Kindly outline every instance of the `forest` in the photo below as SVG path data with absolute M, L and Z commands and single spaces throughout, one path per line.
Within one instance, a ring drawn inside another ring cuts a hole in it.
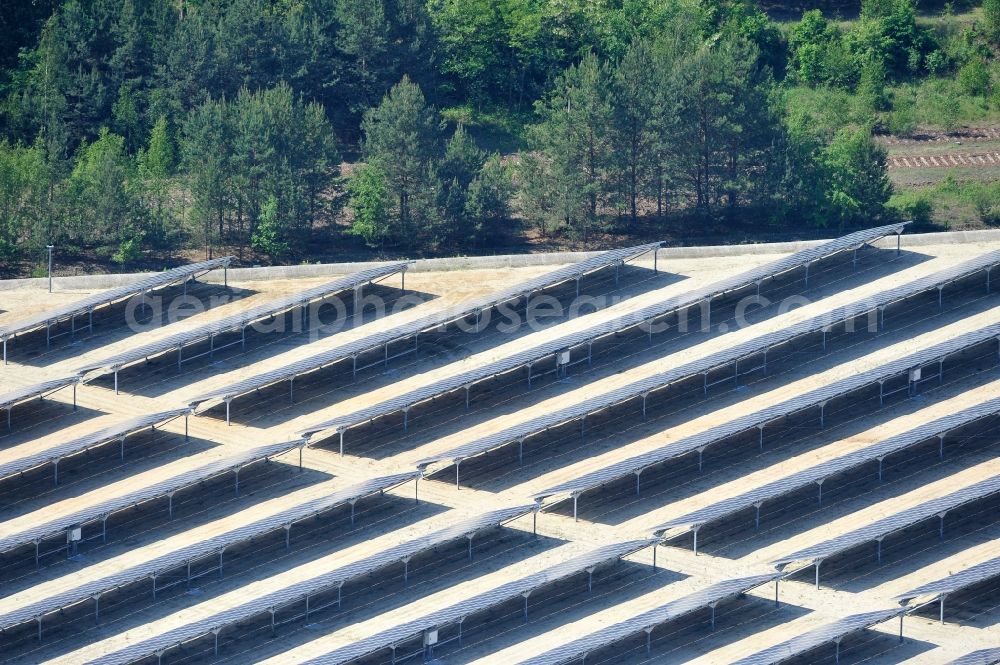
M 859 7 L 781 7 L 782 21 L 747 0 L 17 0 L 0 6 L 0 272 L 6 277 L 36 273 L 48 243 L 79 264 L 127 270 L 232 252 L 245 264 L 330 259 L 524 251 L 536 246 L 599 246 L 640 238 L 737 241 L 759 234 L 809 235 L 909 218 L 929 223 L 926 200 L 894 194 L 879 133 L 904 133 L 929 122 L 944 126 L 961 122 L 965 102 L 989 118 L 1000 102 L 994 51 L 1000 39 L 1000 0 L 987 0 L 958 28 L 924 22 L 912 0 L 863 0 Z

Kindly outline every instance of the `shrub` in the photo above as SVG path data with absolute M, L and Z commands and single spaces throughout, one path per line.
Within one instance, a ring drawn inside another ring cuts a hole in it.
M 928 225 L 932 223 L 934 207 L 930 195 L 925 192 L 909 190 L 893 194 L 886 206 L 895 211 L 901 220 L 911 220 L 918 225 Z
M 142 239 L 141 234 L 136 234 L 128 237 L 121 241 L 117 249 L 113 254 L 111 258 L 114 263 L 121 265 L 132 262 L 138 259 L 141 253 L 141 245 Z
M 890 133 L 904 136 L 912 133 L 917 128 L 916 103 L 915 90 L 910 86 L 905 86 L 896 91 L 893 97 L 892 110 L 888 117 L 887 128 Z
M 980 59 L 977 58 L 970 61 L 960 68 L 957 78 L 959 84 L 961 88 L 966 94 L 978 96 L 985 96 L 989 90 L 990 86 L 990 74 L 986 66 Z
M 984 17 L 984 31 L 988 39 L 995 43 L 1000 43 L 1000 0 L 984 0 L 982 5 Z
M 932 75 L 939 75 L 945 72 L 949 66 L 949 62 L 947 56 L 940 48 L 928 54 L 924 61 L 925 68 Z

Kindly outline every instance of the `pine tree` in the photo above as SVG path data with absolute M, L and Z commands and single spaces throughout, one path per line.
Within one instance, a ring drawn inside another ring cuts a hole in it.
M 147 149 L 140 152 L 138 158 L 139 174 L 143 182 L 145 196 L 151 209 L 153 221 L 153 240 L 165 246 L 170 244 L 173 228 L 169 207 L 171 179 L 174 166 L 175 154 L 172 136 L 166 118 L 161 116 L 152 129 Z
M 133 236 L 135 229 L 135 202 L 132 196 L 133 188 L 134 164 L 125 151 L 125 139 L 102 128 L 96 141 L 81 146 L 67 187 L 68 209 L 70 216 L 70 225 L 67 229 L 71 241 L 86 245 L 104 245 L 110 241 L 117 244 Z
M 886 149 L 874 141 L 869 131 L 864 129 L 854 130 L 846 129 L 839 132 L 824 152 L 823 158 L 831 181 L 828 195 L 834 211 L 839 218 L 842 227 L 854 223 L 870 224 L 884 215 L 886 203 L 892 194 L 892 184 L 888 176 Z
M 398 238 L 412 243 L 416 222 L 426 222 L 432 212 L 426 205 L 431 202 L 428 191 L 433 185 L 432 165 L 438 149 L 438 123 L 436 111 L 426 103 L 420 88 L 404 76 L 401 82 L 391 89 L 379 106 L 366 112 L 362 125 L 364 133 L 363 149 L 366 160 L 377 165 L 385 172 L 387 181 L 398 205 Z
M 442 185 L 438 197 L 438 204 L 442 212 L 444 229 L 440 235 L 443 241 L 459 244 L 470 241 L 475 233 L 474 225 L 468 216 L 466 207 L 467 191 L 485 161 L 485 156 L 460 123 L 446 146 L 444 155 L 437 165 L 437 177 Z
M 279 212 L 278 199 L 272 194 L 263 203 L 260 213 L 260 218 L 251 238 L 251 246 L 256 251 L 274 258 L 288 251 L 288 244 L 281 240 L 281 229 L 282 225 L 279 219 Z
M 510 204 L 513 194 L 513 185 L 511 169 L 501 161 L 499 154 L 492 154 L 468 187 L 466 198 L 466 215 L 475 221 L 475 245 L 482 246 L 496 242 L 514 231 Z
M 612 81 L 613 98 L 614 166 L 619 178 L 624 184 L 630 218 L 634 225 L 637 220 L 638 199 L 641 195 L 654 159 L 652 150 L 655 138 L 653 128 L 655 118 L 658 71 L 650 44 L 643 39 L 632 44 L 614 70 Z
M 363 239 L 368 246 L 382 248 L 389 235 L 391 197 L 385 172 L 376 164 L 366 164 L 358 167 L 352 175 L 348 185 L 348 191 L 353 217 L 350 233 Z
M 198 228 L 207 257 L 212 256 L 214 246 L 224 239 L 225 218 L 231 202 L 231 174 L 229 162 L 230 130 L 227 122 L 228 104 L 224 101 L 207 101 L 191 111 L 186 119 L 181 146 L 182 161 L 193 197 L 192 215 Z
M 608 187 L 608 173 L 611 162 L 611 147 L 609 139 L 612 111 L 608 68 L 592 53 L 588 53 L 578 65 L 572 66 L 557 80 L 554 92 L 537 107 L 544 121 L 534 130 L 535 144 L 546 152 L 550 160 L 550 167 L 557 189 L 557 208 L 569 227 L 585 239 L 595 224 Z

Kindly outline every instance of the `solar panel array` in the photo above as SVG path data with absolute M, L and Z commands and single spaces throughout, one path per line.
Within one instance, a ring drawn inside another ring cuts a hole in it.
M 154 340 L 101 360 L 79 367 L 77 371 L 91 380 L 101 375 L 118 370 L 127 365 L 199 342 L 232 330 L 241 330 L 247 326 L 270 317 L 311 303 L 406 270 L 413 263 L 408 261 L 384 265 L 356 272 L 318 286 L 264 303 L 201 326 L 181 331 L 163 338 Z
M 221 604 L 210 601 L 180 612 L 177 617 L 183 617 L 181 625 L 169 629 L 148 639 L 131 643 L 117 650 L 104 654 L 92 663 L 104 665 L 124 665 L 231 625 L 276 607 L 281 607 L 300 600 L 304 601 L 307 596 L 335 588 L 350 580 L 361 578 L 373 572 L 455 540 L 501 524 L 531 512 L 533 505 L 498 510 L 462 521 L 442 530 L 389 548 L 371 557 L 329 570 L 258 597 L 253 597 L 240 604 L 215 607 Z M 238 597 L 252 594 L 252 587 L 233 592 Z M 176 623 L 178 618 L 168 617 L 165 622 Z
M 414 471 L 395 475 L 372 478 L 295 505 L 289 505 L 280 512 L 255 519 L 258 507 L 249 509 L 247 515 L 238 515 L 227 519 L 228 529 L 220 532 L 217 525 L 213 523 L 184 532 L 170 539 L 158 541 L 129 555 L 129 560 L 140 560 L 126 568 L 114 560 L 94 567 L 104 574 L 91 575 L 89 579 L 77 579 L 77 584 L 46 597 L 38 598 L 0 616 L 0 630 L 33 620 L 39 617 L 107 592 L 181 566 L 187 563 L 223 550 L 331 509 L 392 488 L 419 477 Z
M 844 244 L 838 241 L 823 245 L 823 251 L 811 248 L 777 260 L 732 279 L 722 281 L 608 320 L 601 311 L 586 315 L 595 322 L 593 326 L 553 339 L 544 339 L 536 347 L 525 350 L 419 388 L 377 404 L 310 426 L 300 432 L 307 437 L 325 430 L 337 432 L 410 407 L 424 401 L 522 367 L 564 350 L 571 349 L 609 335 L 616 334 L 657 317 L 683 309 L 707 298 L 749 286 L 762 279 L 761 275 L 773 276 L 843 250 Z M 913 282 L 907 282 L 872 299 L 850 305 L 837 312 L 816 319 L 811 326 L 804 323 L 792 329 L 776 332 L 771 346 L 825 327 L 845 317 L 854 318 L 874 309 L 979 271 L 1000 263 L 1000 250 Z M 723 352 L 726 358 L 739 358 L 754 352 L 751 348 L 738 347 Z M 708 362 L 710 367 L 730 362 L 721 356 Z M 656 385 L 655 379 L 650 379 L 647 383 Z M 649 388 L 636 388 L 642 392 Z
M 641 613 L 624 621 L 607 626 L 587 635 L 533 657 L 518 661 L 519 665 L 561 665 L 572 662 L 595 650 L 608 647 L 628 637 L 680 618 L 778 579 L 779 574 L 770 573 L 755 576 L 725 580 Z
M 759 426 L 807 409 L 886 379 L 907 373 L 910 369 L 923 367 L 949 355 L 971 348 L 1000 335 L 1000 324 L 992 324 L 920 350 L 807 392 L 786 401 L 734 419 L 728 422 L 653 450 L 622 461 L 536 493 L 534 497 L 539 500 L 557 496 L 566 497 L 579 494 L 661 463 L 699 450 L 737 434 L 753 430 Z
M 227 267 L 234 257 L 229 256 L 183 266 L 162 272 L 149 275 L 129 284 L 98 293 L 81 300 L 28 317 L 16 321 L 0 328 L 0 339 L 6 340 L 16 335 L 46 326 L 75 315 L 85 314 L 100 306 L 152 290 L 214 270 Z
M 897 608 L 852 615 L 798 635 L 786 641 L 768 648 L 750 656 L 735 661 L 732 665 L 774 665 L 807 653 L 815 648 L 831 643 L 844 637 L 889 620 L 902 614 L 904 610 Z
M 746 493 L 711 504 L 682 516 L 663 523 L 651 529 L 654 533 L 666 535 L 667 530 L 686 530 L 728 517 L 739 511 L 750 508 L 759 503 L 774 499 L 866 464 L 876 461 L 953 430 L 1000 414 L 1000 398 L 993 398 L 956 413 L 950 414 L 906 432 L 887 438 L 872 445 L 820 463 L 812 467 L 755 488 Z
M 379 526 L 353 549 L 335 545 L 291 567 L 283 558 L 276 572 L 246 575 L 264 563 L 254 559 L 229 588 L 202 602 L 186 599 L 154 611 L 155 618 L 94 643 L 87 627 L 74 636 L 80 617 L 64 611 L 93 600 L 95 618 L 103 595 L 152 579 L 155 601 L 159 575 L 171 586 L 191 579 L 191 564 L 218 556 L 221 577 L 223 551 L 285 529 L 330 510 L 350 505 L 352 525 L 356 502 L 420 479 L 436 464 L 452 464 L 617 405 L 678 382 L 708 373 L 798 339 L 985 272 L 987 277 L 1000 262 L 1000 251 L 990 251 L 948 268 L 904 281 L 872 296 L 726 347 L 708 357 L 684 363 L 690 349 L 675 355 L 671 368 L 536 417 L 511 415 L 500 431 L 481 437 L 468 430 L 460 446 L 422 459 L 411 472 L 378 460 L 339 481 L 297 488 L 264 501 L 251 498 L 237 511 L 157 539 L 0 599 L 0 632 L 24 634 L 56 613 L 69 624 L 60 634 L 85 645 L 55 662 L 133 663 L 213 635 L 240 643 L 255 618 L 270 614 L 273 634 L 276 612 L 309 618 L 309 601 L 332 591 L 339 611 L 342 586 L 370 578 L 381 592 L 378 575 L 421 554 L 438 564 L 440 547 L 470 538 L 481 532 L 530 515 L 534 522 L 541 507 L 628 476 L 781 419 L 919 369 L 1000 338 L 1000 323 L 984 324 L 912 352 L 899 351 L 873 366 L 858 362 L 860 370 L 760 409 L 749 399 L 743 414 L 631 458 L 613 458 L 607 465 L 536 493 L 532 504 L 500 508 L 465 519 L 454 509 L 432 516 L 416 538 Z M 521 559 L 498 570 L 486 585 L 474 571 L 430 599 L 419 586 L 382 597 L 381 620 L 357 624 L 358 617 L 346 613 L 319 625 L 317 636 L 291 644 L 274 642 L 272 663 L 351 663 L 390 648 L 394 658 L 424 642 L 426 657 L 440 630 L 459 628 L 469 618 L 485 615 L 487 630 L 506 632 L 491 612 L 523 598 L 526 621 L 530 594 L 652 547 L 654 552 L 664 540 L 856 468 L 1000 414 L 1000 397 L 982 397 L 964 408 L 717 502 L 708 490 L 692 511 L 656 526 L 653 537 L 632 539 L 618 523 L 592 525 L 594 533 L 614 534 L 615 542 L 560 561 L 540 571 Z M 302 438 L 241 450 L 235 445 L 225 455 L 198 453 L 0 523 L 0 555 L 27 546 L 38 544 L 147 501 L 171 496 L 180 489 L 304 447 L 320 432 L 338 432 L 601 338 L 697 304 L 903 232 L 906 224 L 893 224 L 844 236 L 622 316 L 588 315 L 593 324 L 566 336 L 549 330 L 523 351 L 451 375 L 302 430 Z M 568 597 L 575 589 L 558 590 L 553 647 L 540 634 L 538 650 L 520 649 L 516 662 L 534 665 L 567 665 L 635 636 L 709 608 L 719 603 L 791 575 L 798 565 L 815 564 L 918 523 L 1000 493 L 1000 476 L 982 472 L 958 489 L 899 503 L 899 508 L 849 525 L 850 530 L 775 560 L 773 572 L 750 574 L 759 564 L 706 560 L 703 581 L 691 591 L 637 612 L 610 596 L 606 622 L 566 624 L 564 600 L 577 609 L 590 599 Z M 164 423 L 245 393 L 381 347 L 407 339 L 506 302 L 657 250 L 661 242 L 596 255 L 506 289 L 327 350 L 300 361 L 208 393 L 177 409 L 140 415 L 81 436 L 61 440 L 56 436 L 0 450 L 0 480 Z M 755 665 L 800 658 L 849 636 L 916 610 L 913 601 L 930 602 L 1000 575 L 1000 555 L 919 585 L 896 598 L 903 606 L 848 616 L 805 631 L 734 662 Z M 367 270 L 86 365 L 80 372 L 98 374 L 226 332 L 343 290 L 406 270 L 408 261 Z M 1 409 L 81 382 L 78 374 L 0 394 Z M 589 526 L 554 524 L 553 534 L 578 542 L 590 535 Z M 954 661 L 966 664 L 1000 662 L 1000 652 L 981 650 Z M 333 473 L 359 465 L 331 459 L 315 467 Z M 267 557 L 268 547 L 245 547 L 240 557 Z M 301 538 L 310 550 L 321 540 L 303 531 Z M 376 507 L 403 516 L 396 502 Z M 493 499 L 471 492 L 469 505 Z M 158 287 L 142 280 L 131 293 Z M 254 636 L 238 649 L 257 649 Z M 192 656 L 185 648 L 167 658 Z M 672 642 L 682 631 L 661 634 Z M 640 584 L 654 584 L 645 570 Z M 454 489 L 435 487 L 432 496 Z
M 308 358 L 291 363 L 285 367 L 256 375 L 190 400 L 191 406 L 200 406 L 205 403 L 229 400 L 257 389 L 308 373 L 398 341 L 404 340 L 493 307 L 563 283 L 597 270 L 621 263 L 655 250 L 662 244 L 658 242 L 599 254 L 582 262 L 569 265 L 486 296 L 474 298 L 403 324 L 378 331 L 358 340 L 334 347 Z
M 974 259 L 959 266 L 900 286 L 797 323 L 732 346 L 703 358 L 675 367 L 604 394 L 600 394 L 562 409 L 469 442 L 437 456 L 421 460 L 418 464 L 423 467 L 446 461 L 452 463 L 484 452 L 553 427 L 625 402 L 758 354 L 806 335 L 815 333 L 854 319 L 891 303 L 934 289 L 959 277 L 977 272 L 1000 260 L 1000 251 L 985 261 Z M 342 429 L 346 423 L 355 424 L 363 422 L 374 415 L 371 409 L 305 429 L 300 432 L 304 437 L 329 428 Z

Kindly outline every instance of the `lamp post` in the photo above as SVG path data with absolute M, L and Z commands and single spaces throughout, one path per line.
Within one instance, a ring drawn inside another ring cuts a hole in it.
M 50 244 L 46 246 L 48 253 L 48 290 L 50 294 L 52 291 L 52 275 L 53 253 L 54 245 Z

